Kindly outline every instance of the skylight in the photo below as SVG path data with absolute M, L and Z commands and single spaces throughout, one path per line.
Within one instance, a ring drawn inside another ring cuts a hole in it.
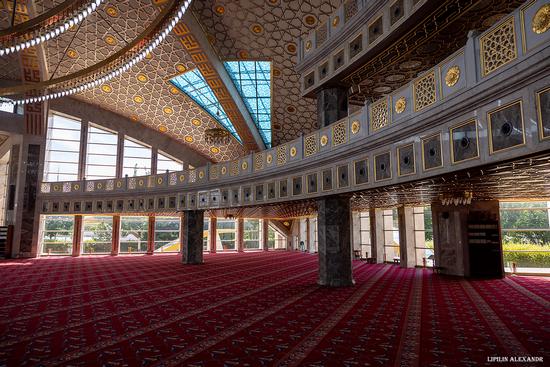
M 271 148 L 272 137 L 271 132 L 271 62 L 267 61 L 229 61 L 224 63 L 225 67 L 244 101 L 267 148 Z
M 213 117 L 217 121 L 235 137 L 238 141 L 242 143 L 242 141 L 235 128 L 212 90 L 198 69 L 194 69 L 170 80 L 173 85 L 179 89 L 194 101 Z

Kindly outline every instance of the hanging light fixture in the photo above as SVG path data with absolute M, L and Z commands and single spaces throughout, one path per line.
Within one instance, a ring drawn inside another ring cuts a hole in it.
M 70 19 L 64 21 L 64 22 L 53 29 L 49 30 L 42 30 L 42 33 L 38 34 L 31 38 L 24 41 L 17 42 L 10 46 L 0 48 L 0 57 L 11 53 L 18 52 L 37 45 L 51 39 L 57 37 L 67 31 L 71 27 L 83 21 L 88 16 L 97 9 L 97 7 L 105 0 L 93 0 L 82 10 L 78 12 L 75 16 Z M 23 38 L 30 38 L 26 34 Z
M 225 145 L 229 144 L 230 140 L 230 136 L 229 132 L 225 129 L 221 128 L 210 128 L 205 130 L 205 135 L 204 137 L 206 142 L 211 145 Z
M 185 0 L 178 10 L 162 31 L 159 31 L 156 36 L 149 42 L 148 46 L 143 48 L 138 54 L 130 58 L 124 63 L 102 76 L 93 77 L 94 79 L 85 83 L 60 91 L 48 93 L 47 92 L 42 95 L 18 100 L 14 100 L 11 102 L 20 105 L 38 102 L 42 102 L 46 100 L 55 99 L 81 92 L 88 89 L 95 87 L 120 75 L 128 70 L 137 63 L 143 60 L 150 53 L 159 46 L 173 29 L 183 16 L 188 8 L 192 0 Z

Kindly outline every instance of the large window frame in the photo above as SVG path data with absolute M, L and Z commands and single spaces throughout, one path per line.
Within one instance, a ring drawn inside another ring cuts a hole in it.
M 40 229 L 41 227 L 40 244 L 40 251 L 41 255 L 71 255 L 73 250 L 74 230 L 74 216 L 64 215 L 45 215 L 41 217 Z
M 121 216 L 120 219 L 119 246 L 119 253 L 146 253 L 148 249 L 149 223 L 149 217 L 145 216 Z
M 383 210 L 384 222 L 385 239 L 392 238 L 391 244 L 387 239 L 384 244 L 384 256 L 386 262 L 393 262 L 395 259 L 400 258 L 399 229 L 398 216 L 398 210 L 395 208 L 391 209 Z
M 122 176 L 134 177 L 150 175 L 152 170 L 152 157 L 153 151 L 152 147 L 128 136 L 124 136 L 124 145 L 122 161 L 123 161 Z M 146 152 L 146 154 L 138 153 L 140 152 Z M 144 164 L 141 167 L 139 163 Z
M 367 210 L 359 213 L 359 234 L 360 256 L 363 257 L 368 258 L 372 257 L 372 251 L 370 223 L 371 217 L 370 219 L 370 214 Z
M 262 220 L 258 219 L 243 219 L 243 250 L 260 250 L 262 247 L 261 241 L 262 237 Z M 257 228 L 253 227 L 257 224 Z
M 500 204 L 500 222 L 504 264 L 507 269 L 511 269 L 513 264 L 518 268 L 550 268 L 550 201 L 507 202 L 503 201 Z
M 88 128 L 86 146 L 85 178 L 89 180 L 116 178 L 117 173 L 118 155 L 118 133 L 109 129 L 103 127 L 90 122 Z M 103 160 L 110 160 L 109 164 Z M 96 157 L 99 161 L 95 161 Z M 103 174 L 98 174 L 99 171 Z
M 81 253 L 84 254 L 107 254 L 112 252 L 113 232 L 113 216 L 103 216 L 100 215 L 96 216 L 83 216 L 82 228 L 83 232 L 82 234 Z M 89 236 L 92 232 L 93 234 L 91 238 Z M 97 247 L 100 251 L 95 251 Z M 93 227 L 95 224 L 96 228 Z
M 237 224 L 235 219 L 220 219 L 218 218 L 216 222 L 216 247 L 217 251 L 233 251 L 237 250 L 236 243 L 236 224 Z
M 160 174 L 168 172 L 172 172 L 183 171 L 183 162 L 177 159 L 162 151 L 158 150 L 157 153 L 157 161 L 156 174 Z
M 46 140 L 46 151 L 44 163 L 44 173 L 43 178 L 45 182 L 76 181 L 80 179 L 80 171 L 81 137 L 82 124 L 80 119 L 54 112 L 49 115 Z
M 154 239 L 154 252 L 160 253 L 169 252 L 181 252 L 181 243 L 180 239 L 181 233 L 181 217 L 155 216 Z

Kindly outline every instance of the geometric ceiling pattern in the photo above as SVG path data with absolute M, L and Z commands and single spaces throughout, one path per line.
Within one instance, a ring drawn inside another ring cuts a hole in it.
M 315 100 L 300 98 L 299 76 L 294 70 L 297 48 L 296 39 L 328 19 L 329 15 L 341 4 L 342 0 L 200 0 L 194 0 L 190 8 L 198 19 L 209 40 L 222 61 L 237 60 L 264 60 L 272 62 L 272 94 L 271 103 L 272 145 L 278 145 L 317 128 Z M 219 126 L 213 117 L 169 83 L 170 79 L 196 66 L 173 31 L 148 57 L 121 75 L 100 86 L 75 95 L 79 99 L 123 115 L 182 142 L 215 162 L 235 159 L 249 152 L 233 137 L 228 145 L 220 146 L 208 144 L 204 139 L 204 130 Z M 106 0 L 81 23 L 58 37 L 44 44 L 48 76 L 60 77 L 91 66 L 122 49 L 151 24 L 159 13 L 164 0 Z M 0 58 L 0 79 L 20 79 L 19 62 L 10 56 Z M 9 28 L 11 16 L 11 1 L 0 0 L 0 28 Z M 33 1 L 36 16 L 65 0 L 25 0 L 29 3 Z

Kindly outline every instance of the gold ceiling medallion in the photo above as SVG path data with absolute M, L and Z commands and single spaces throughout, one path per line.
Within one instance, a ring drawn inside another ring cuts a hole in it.
M 170 115 L 174 113 L 172 112 L 174 112 L 172 108 L 167 106 L 163 108 L 163 113 L 167 115 Z
M 189 143 L 192 143 L 194 140 L 192 136 L 187 135 L 187 136 L 184 137 L 184 140 Z
M 263 33 L 264 29 L 263 28 L 260 24 L 253 24 L 250 29 L 252 33 L 256 34 L 260 34 Z
M 292 55 L 296 53 L 297 49 L 297 47 L 295 43 L 291 42 L 292 43 L 288 43 L 285 47 L 285 51 L 286 49 L 287 53 L 292 54 Z
M 272 154 L 268 154 L 266 158 L 267 163 L 270 164 L 271 164 L 273 160 L 273 156 Z
M 109 85 L 103 85 L 101 88 L 102 91 L 106 93 L 111 93 L 112 91 L 112 87 Z
M 274 77 L 278 77 L 282 74 L 281 73 L 280 69 L 276 68 L 273 68 L 273 75 Z
M 220 5 L 216 5 L 218 6 L 215 6 L 214 10 L 216 14 L 221 16 L 221 15 L 225 14 L 225 10 L 224 6 Z
M 173 86 L 171 87 L 170 88 L 170 92 L 173 94 L 179 94 L 179 89 Z
M 309 40 L 308 40 L 305 45 L 306 52 L 307 51 L 309 51 L 311 49 L 312 45 L 311 41 Z
M 208 128 L 210 129 L 206 129 L 204 134 L 205 136 L 205 140 L 208 144 L 215 145 L 225 145 L 229 144 L 230 140 L 230 136 L 229 132 L 225 129 L 221 128 Z
M 303 18 L 303 22 L 308 26 L 313 26 L 317 23 L 317 19 L 314 15 L 310 14 L 308 14 Z
M 107 15 L 111 16 L 112 17 L 117 17 L 118 15 L 118 10 L 113 6 L 108 6 L 105 11 L 106 11 Z
M 296 112 L 296 108 L 293 106 L 287 106 L 286 111 L 290 113 L 294 113 Z
M 320 139 L 320 142 L 321 146 L 326 146 L 328 142 L 328 136 L 326 135 L 322 135 Z
M 187 69 L 185 65 L 181 64 L 176 64 L 175 67 L 177 71 L 181 73 L 186 71 Z
M 207 38 L 209 43 L 212 45 L 214 45 L 216 41 L 216 40 L 215 36 L 211 34 L 207 34 Z
M 104 40 L 109 45 L 113 46 L 117 44 L 117 40 L 114 36 L 110 35 L 107 35 Z
M 340 21 L 340 20 L 339 16 L 335 16 L 337 17 L 334 17 L 332 21 L 332 25 L 333 27 L 337 27 Z
M 66 54 L 67 54 L 68 57 L 72 59 L 76 59 L 78 57 L 78 53 L 77 51 L 73 49 L 69 49 Z
M 149 53 L 146 54 L 145 58 L 149 60 L 153 58 L 153 54 L 149 52 Z
M 216 154 L 218 154 L 220 152 L 219 148 L 215 147 L 211 147 L 210 149 L 211 153 Z
M 445 77 L 445 82 L 448 87 L 452 87 L 453 86 L 459 81 L 460 75 L 460 70 L 459 66 L 455 65 L 448 69 L 448 70 Z
M 550 27 L 550 4 L 547 3 L 540 7 L 537 11 L 533 18 L 532 23 L 532 29 L 534 33 L 539 34 L 545 33 Z
M 160 126 L 159 126 L 158 130 L 163 133 L 167 132 L 168 130 L 166 126 L 162 125 Z
M 247 161 L 243 161 L 241 165 L 242 170 L 247 170 L 248 166 L 248 165 Z
M 202 123 L 201 120 L 194 118 L 196 119 L 192 119 L 192 124 L 195 126 L 201 126 Z
M 241 59 L 248 59 L 249 57 L 249 52 L 246 50 L 240 50 L 237 54 L 238 58 Z
M 138 117 L 137 115 L 133 115 L 130 117 L 133 122 L 137 122 L 138 121 Z
M 143 74 L 138 74 L 137 76 L 137 80 L 143 83 L 147 82 L 148 80 L 147 76 Z
M 297 153 L 297 151 L 296 147 L 291 147 L 290 151 L 290 155 L 291 157 L 295 157 Z
M 403 113 L 406 108 L 406 100 L 404 97 L 400 97 L 395 103 L 395 109 L 396 113 L 400 114 Z
M 352 122 L 351 129 L 352 134 L 357 134 L 360 130 L 360 122 L 357 120 L 356 120 Z
M 133 100 L 135 101 L 133 102 L 140 104 L 144 102 L 144 101 L 143 97 L 142 97 L 138 95 L 136 96 L 134 96 Z

